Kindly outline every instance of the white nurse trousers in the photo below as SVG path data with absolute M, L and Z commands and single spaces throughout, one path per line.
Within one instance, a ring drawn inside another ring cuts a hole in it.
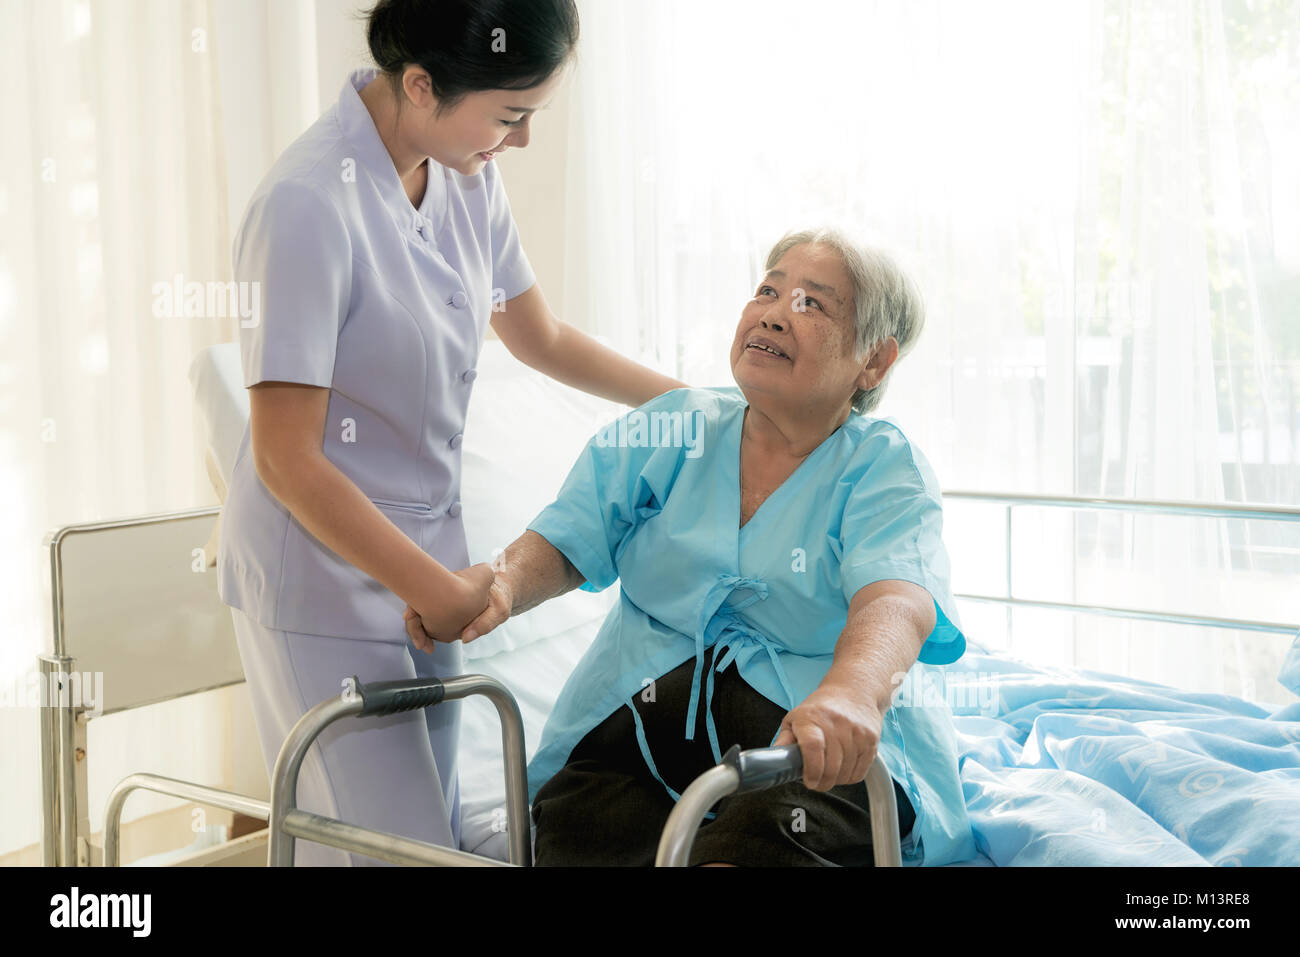
M 460 799 L 456 763 L 461 701 L 453 699 L 428 708 L 379 717 L 344 717 L 327 727 L 311 746 L 302 765 L 296 804 L 301 809 L 364 827 L 457 849 L 460 831 Z M 343 680 L 354 675 L 363 682 L 429 677 L 451 678 L 462 673 L 462 644 L 437 642 L 431 655 L 408 643 L 311 635 L 266 628 L 232 606 L 236 636 L 269 778 L 287 734 L 305 713 L 324 700 L 344 693 Z M 296 866 L 381 866 L 388 862 L 296 838 Z

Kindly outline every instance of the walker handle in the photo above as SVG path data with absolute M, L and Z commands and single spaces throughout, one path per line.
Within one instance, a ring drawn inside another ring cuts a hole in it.
M 736 744 L 722 757 L 722 764 L 731 766 L 736 770 L 739 781 L 735 793 L 745 793 L 799 780 L 802 776 L 803 766 L 801 752 L 797 744 L 742 751 Z
M 444 700 L 445 690 L 443 682 L 437 678 L 417 678 L 383 681 L 364 684 L 354 675 L 351 680 L 351 691 L 361 698 L 363 705 L 357 716 L 379 716 L 423 708 L 438 704 Z

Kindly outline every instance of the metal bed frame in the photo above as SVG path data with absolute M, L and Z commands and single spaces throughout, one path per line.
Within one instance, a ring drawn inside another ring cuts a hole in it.
M 115 521 L 64 526 L 46 536 L 51 572 L 52 648 L 37 659 L 42 679 L 58 683 L 60 698 L 43 708 L 40 723 L 43 797 L 42 856 L 45 866 L 118 865 L 121 815 L 128 795 L 142 788 L 269 821 L 268 865 L 291 866 L 298 837 L 396 863 L 449 866 L 530 866 L 531 850 L 522 719 L 512 694 L 496 680 L 482 675 L 353 684 L 346 694 L 320 703 L 300 720 L 284 743 L 273 773 L 271 802 L 208 786 L 147 773 L 130 774 L 113 789 L 106 806 L 103 850 L 92 844 L 87 811 L 86 725 L 90 718 L 238 683 L 243 680 L 229 612 L 216 596 L 214 575 L 179 574 L 181 555 L 200 554 L 220 510 L 211 507 Z M 314 740 L 331 722 L 426 707 L 472 694 L 486 694 L 501 717 L 506 784 L 509 863 L 369 829 L 302 811 L 295 806 L 300 765 Z M 1024 607 L 1208 627 L 1294 635 L 1300 625 L 1020 598 L 1012 590 L 1012 510 L 1017 507 L 1092 509 L 1300 523 L 1300 508 L 951 491 L 944 499 L 1002 505 L 1006 510 L 1006 583 L 1004 595 L 955 594 L 956 599 Z M 736 748 L 686 789 L 665 825 L 655 864 L 684 867 L 703 814 L 724 796 L 799 779 L 803 769 L 797 746 L 742 751 Z M 900 866 L 895 791 L 888 771 L 878 759 L 866 775 L 877 866 Z M 69 678 L 80 662 L 114 676 L 96 713 L 68 699 Z M 107 563 L 120 561 L 125 552 L 135 564 L 125 582 L 105 581 Z M 165 594 L 175 612 L 159 611 L 158 594 Z M 185 654 L 158 656 L 161 644 Z

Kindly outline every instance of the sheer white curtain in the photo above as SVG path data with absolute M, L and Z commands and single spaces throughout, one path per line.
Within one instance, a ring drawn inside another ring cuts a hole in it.
M 229 280 L 231 230 L 249 191 L 287 141 L 316 117 L 315 62 L 311 52 L 310 3 L 255 0 L 4 0 L 0 5 L 0 129 L 0 421 L 0 589 L 8 635 L 0 647 L 0 682 L 22 691 L 49 630 L 48 568 L 40 544 L 45 533 L 59 525 L 213 504 L 187 374 L 191 357 L 207 344 L 236 338 L 235 317 L 174 318 L 155 315 L 153 286 L 176 277 L 203 282 Z M 91 820 L 98 826 L 107 789 L 129 770 L 150 770 L 214 784 L 236 785 L 231 703 L 242 690 L 235 688 L 91 724 Z M 39 840 L 38 724 L 33 708 L 0 707 L 0 777 L 9 782 L 0 817 L 0 856 Z M 142 795 L 128 807 L 128 819 L 176 803 L 160 796 Z M 239 196 L 228 189 L 228 170 L 234 173 Z
M 572 95 L 566 293 L 569 314 L 629 351 L 650 349 L 691 383 L 731 383 L 727 346 L 768 247 L 784 230 L 829 222 L 890 247 L 915 272 L 927 296 L 930 319 L 917 350 L 899 366 L 878 415 L 894 416 L 929 455 L 945 487 L 1151 498 L 1293 502 L 1300 500 L 1296 389 L 1300 334 L 1296 124 L 1300 81 L 1296 3 L 1134 2 L 754 2 L 581 2 L 583 41 Z M 1023 597 L 1299 621 L 1300 531 L 1251 524 L 1024 510 L 1016 512 L 1015 589 Z M 1287 692 L 1272 682 L 1286 639 L 1017 612 L 972 605 L 963 610 L 973 638 L 1027 658 L 1278 700 Z M 1002 513 L 952 504 L 947 537 L 959 590 L 999 593 L 1003 588 Z

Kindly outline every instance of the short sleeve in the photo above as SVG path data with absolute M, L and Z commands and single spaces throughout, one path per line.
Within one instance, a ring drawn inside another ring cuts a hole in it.
M 508 301 L 528 290 L 536 281 L 532 268 L 523 248 L 496 161 L 487 164 L 484 173 L 489 192 L 489 209 L 492 261 L 492 288 L 501 291 L 500 297 L 494 296 L 494 301 Z
M 676 398 L 690 390 L 678 389 L 658 397 L 621 417 L 593 436 L 571 469 L 555 501 L 541 512 L 527 528 L 541 535 L 567 558 L 584 578 L 583 590 L 599 592 L 618 579 L 617 558 L 624 540 L 637 526 L 661 510 L 681 465 L 682 449 L 670 446 L 652 447 L 630 445 L 617 439 L 628 434 L 629 421 L 650 412 L 680 405 Z
M 846 604 L 865 586 L 884 580 L 903 580 L 925 587 L 934 601 L 937 622 L 917 658 L 925 664 L 949 664 L 961 658 L 967 642 L 959 627 L 949 583 L 949 560 L 942 538 L 942 510 L 940 493 L 926 462 L 900 435 L 858 478 L 848 497 L 840 529 L 842 556 L 840 567 L 841 582 Z
M 348 313 L 351 284 L 351 243 L 343 218 L 328 197 L 312 185 L 284 179 L 254 198 L 248 209 L 235 246 L 235 278 L 254 304 L 250 317 L 240 319 L 241 353 L 245 388 L 263 381 L 285 381 L 325 387 L 331 386 L 339 333 Z

